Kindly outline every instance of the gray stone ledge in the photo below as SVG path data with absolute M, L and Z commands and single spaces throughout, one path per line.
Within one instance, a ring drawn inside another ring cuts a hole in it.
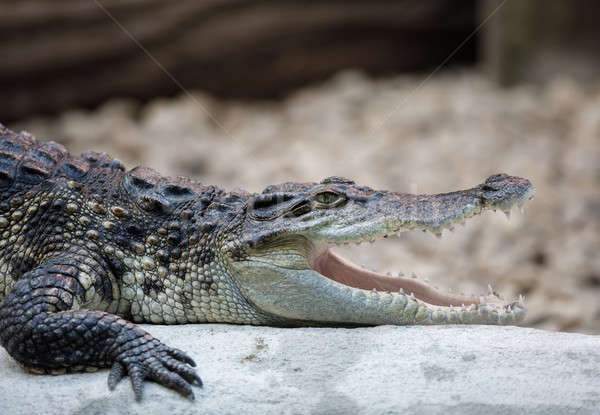
M 400 327 L 387 326 L 351 329 L 319 328 L 283 329 L 264 327 L 218 325 L 187 325 L 183 326 L 143 326 L 150 332 L 170 345 L 183 349 L 195 359 L 205 384 L 203 389 L 196 388 L 196 402 L 188 401 L 171 391 L 151 383 L 146 383 L 143 402 L 135 403 L 128 379 L 124 379 L 113 393 L 109 392 L 106 385 L 107 372 L 53 376 L 37 376 L 26 373 L 0 347 L 0 414 L 144 414 L 390 414 L 401 413 L 424 414 L 597 414 L 600 410 L 600 336 L 549 332 L 527 328 L 482 326 Z

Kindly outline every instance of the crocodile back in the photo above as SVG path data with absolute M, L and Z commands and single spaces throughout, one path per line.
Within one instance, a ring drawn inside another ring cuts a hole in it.
M 165 263 L 178 260 L 182 250 L 193 249 L 189 241 L 195 238 L 212 238 L 211 226 L 217 222 L 228 223 L 224 219 L 234 214 L 247 196 L 245 192 L 228 194 L 215 186 L 205 185 L 185 177 L 165 177 L 152 169 L 140 166 L 127 171 L 122 163 L 106 154 L 90 151 L 78 156 L 71 155 L 64 146 L 53 142 L 38 142 L 31 134 L 12 132 L 0 124 L 0 299 L 8 293 L 17 280 L 55 249 L 75 249 L 75 243 L 86 240 L 79 233 L 95 232 L 100 246 L 113 246 L 132 258 L 141 259 L 140 249 L 151 235 L 165 245 L 164 249 L 157 248 L 155 253 Z M 103 258 L 112 265 L 118 279 L 124 271 L 124 266 L 112 256 Z

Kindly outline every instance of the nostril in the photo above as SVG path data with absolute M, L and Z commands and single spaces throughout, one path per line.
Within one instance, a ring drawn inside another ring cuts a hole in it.
M 484 184 L 482 185 L 481 186 L 481 190 L 486 191 L 494 191 L 499 190 L 496 187 L 488 185 L 489 184 Z

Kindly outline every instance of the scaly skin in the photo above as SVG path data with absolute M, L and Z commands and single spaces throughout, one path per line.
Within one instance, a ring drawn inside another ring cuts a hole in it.
M 165 345 L 131 322 L 176 324 L 210 322 L 288 326 L 317 325 L 438 324 L 454 323 L 509 324 L 520 321 L 526 312 L 522 302 L 505 303 L 493 292 L 483 298 L 445 294 L 418 280 L 388 277 L 359 267 L 330 252 L 331 244 L 369 241 L 404 230 L 419 229 L 437 233 L 487 209 L 508 210 L 534 196 L 530 181 L 502 174 L 490 177 L 483 184 L 467 190 L 430 196 L 377 191 L 334 176 L 319 183 L 289 183 L 267 187 L 262 193 L 228 192 L 184 178 L 166 178 L 143 166 L 127 171 L 119 161 L 92 151 L 76 158 L 55 142 L 39 143 L 27 133 L 16 134 L 0 126 L 0 343 L 21 365 L 34 372 L 53 373 L 111 367 L 108 384 L 111 390 L 124 375 L 129 374 L 137 400 L 141 398 L 144 379 L 154 380 L 193 399 L 192 385 L 201 385 L 193 360 L 182 352 Z

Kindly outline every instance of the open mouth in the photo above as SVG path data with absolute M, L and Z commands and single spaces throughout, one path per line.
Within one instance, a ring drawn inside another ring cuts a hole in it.
M 487 295 L 467 295 L 440 291 L 436 287 L 414 277 L 398 276 L 394 277 L 389 274 L 380 273 L 360 266 L 332 251 L 331 247 L 337 244 L 329 244 L 314 249 L 310 264 L 312 269 L 327 278 L 345 286 L 366 291 L 372 291 L 409 296 L 413 299 L 430 307 L 441 309 L 466 308 L 477 309 L 484 306 L 499 310 L 525 312 L 523 297 L 519 296 L 518 300 L 511 302 L 507 302 L 489 286 Z M 510 212 L 510 208 L 504 211 L 508 218 Z M 518 204 L 522 211 L 522 203 Z M 527 195 L 530 200 L 533 196 Z
M 431 306 L 450 307 L 458 307 L 474 305 L 487 305 L 501 307 L 509 306 L 490 288 L 488 295 L 476 297 L 458 294 L 444 293 L 423 281 L 408 277 L 394 277 L 364 268 L 333 252 L 330 248 L 326 248 L 314 257 L 311 265 L 313 270 L 326 277 L 343 285 L 368 291 L 398 293 L 411 296 L 418 300 Z

